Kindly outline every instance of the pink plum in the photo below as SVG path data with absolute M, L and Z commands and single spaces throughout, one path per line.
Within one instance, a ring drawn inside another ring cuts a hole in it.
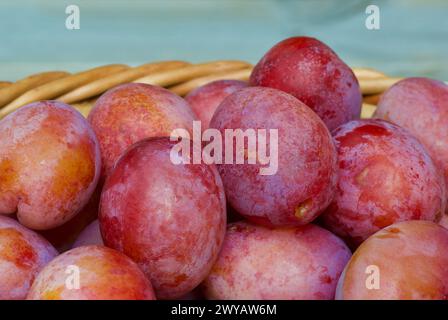
M 336 166 L 336 151 L 329 131 L 320 118 L 308 107 L 292 96 L 276 89 L 261 87 L 250 87 L 238 91 L 226 98 L 217 109 L 210 124 L 210 128 L 218 129 L 222 137 L 226 138 L 226 132 L 231 129 L 246 133 L 253 130 L 258 145 L 257 151 L 250 149 L 249 143 L 245 142 L 243 146 L 244 164 L 236 163 L 237 152 L 243 153 L 235 147 L 227 149 L 226 145 L 238 146 L 238 139 L 232 136 L 229 144 L 227 140 L 223 142 L 222 158 L 226 159 L 226 155 L 233 155 L 233 162 L 217 165 L 223 181 L 228 201 L 236 211 L 252 221 L 270 226 L 303 225 L 315 219 L 328 205 L 332 199 L 337 179 Z M 259 149 L 264 144 L 270 157 L 267 165 L 260 160 L 265 156 Z M 262 128 L 266 131 L 265 140 L 261 139 L 259 133 Z M 254 155 L 255 163 L 248 163 L 249 155 Z
M 278 89 L 293 95 L 315 111 L 323 120 L 331 131 L 346 122 L 360 118 L 362 97 L 358 82 L 353 72 L 328 46 L 316 39 L 307 37 L 293 37 L 280 42 L 268 51 L 255 67 L 250 78 L 250 84 L 254 86 L 264 86 Z
M 446 208 L 446 191 L 443 176 L 431 159 L 426 150 L 409 132 L 395 125 L 382 120 L 358 120 L 347 123 L 338 128 L 334 133 L 334 138 L 338 152 L 339 177 L 336 194 L 333 201 L 322 217 L 324 223 L 330 230 L 349 241 L 352 245 L 356 246 L 375 232 L 395 222 L 409 220 L 422 220 L 439 221 Z
M 229 95 L 239 90 L 248 86 L 247 82 L 236 80 L 217 80 L 204 85 L 195 89 L 188 94 L 185 99 L 190 105 L 192 109 L 196 114 L 201 122 L 202 129 L 206 129 L 209 127 L 209 123 L 216 109 L 223 100 Z
M 218 172 L 213 165 L 199 164 L 172 164 L 170 153 L 175 143 L 166 138 L 154 138 L 138 142 L 122 156 L 107 179 L 101 197 L 99 218 L 101 231 L 105 244 L 124 253 L 137 262 L 153 284 L 158 298 L 165 299 L 175 299 L 191 291 L 206 277 L 218 255 L 225 234 L 226 216 L 226 207 L 224 191 Z
M 383 229 L 368 238 L 356 251 L 347 265 L 339 281 L 337 292 L 337 299 L 354 300 L 417 300 L 430 299 L 444 300 L 448 299 L 448 230 L 432 222 L 426 221 L 408 221 L 396 223 Z
M 285 228 L 271 229 L 250 224 L 245 221 L 229 224 L 221 253 L 211 272 L 203 284 L 206 298 L 211 299 L 291 299 L 295 300 L 310 299 L 334 299 L 337 281 L 352 254 L 344 242 L 328 231 L 312 224 L 294 228 Z
M 98 99 L 89 115 L 88 120 L 92 126 L 99 140 L 103 164 L 103 178 L 109 174 L 115 162 L 124 151 L 133 144 L 145 138 L 161 136 L 169 136 L 174 129 L 186 129 L 191 131 L 193 122 L 197 118 L 186 101 L 182 98 L 163 88 L 146 84 L 136 83 L 131 83 L 118 86 L 106 92 Z
M 31 288 L 27 300 L 154 300 L 155 296 L 150 282 L 134 262 L 123 254 L 115 250 L 101 246 L 83 246 L 66 252 L 50 262 L 38 275 Z
M 20 223 L 31 229 L 46 230 L 60 226 L 75 216 L 86 204 L 94 191 L 98 180 L 101 168 L 100 152 L 97 138 L 87 122 L 78 111 L 66 104 L 55 101 L 43 101 L 27 105 L 10 114 L 0 121 L 0 214 L 7 214 L 16 212 Z
M 34 279 L 42 268 L 57 255 L 57 251 L 42 237 L 36 233 L 24 227 L 14 220 L 4 216 L 0 216 L 0 300 L 24 299 L 27 295 L 29 289 Z

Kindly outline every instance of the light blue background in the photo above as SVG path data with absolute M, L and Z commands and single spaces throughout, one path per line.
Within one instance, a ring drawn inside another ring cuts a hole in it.
M 14 80 L 39 71 L 60 69 L 76 71 L 106 63 L 126 63 L 135 65 L 154 60 L 183 59 L 195 62 L 217 59 L 242 59 L 255 63 L 267 49 L 280 40 L 293 35 L 308 35 L 317 37 L 327 43 L 351 66 L 371 66 L 397 76 L 424 75 L 448 81 L 448 1 L 438 0 L 392 0 L 388 1 L 340 0 L 165 0 L 132 1 L 116 0 L 73 0 L 69 1 L 53 0 L 0 0 L 0 80 Z M 365 28 L 365 9 L 368 4 L 377 4 L 381 11 L 381 30 L 371 32 Z M 65 28 L 65 7 L 70 4 L 79 5 L 81 12 L 81 30 L 70 31 Z

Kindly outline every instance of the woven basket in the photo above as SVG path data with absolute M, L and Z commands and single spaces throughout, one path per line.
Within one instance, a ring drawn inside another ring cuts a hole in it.
M 52 71 L 40 73 L 29 76 L 14 83 L 7 81 L 0 81 L 0 119 L 22 106 L 32 102 L 43 100 L 58 100 L 70 104 L 80 111 L 84 116 L 88 115 L 96 99 L 103 93 L 109 89 L 120 84 L 131 82 L 136 82 L 162 86 L 182 96 L 186 94 L 197 87 L 213 81 L 223 79 L 248 80 L 253 67 L 250 63 L 239 61 L 221 60 L 217 61 L 194 64 L 182 61 L 165 61 L 149 63 L 134 67 L 122 64 L 113 64 L 98 67 L 77 73 L 71 73 L 63 71 Z M 359 81 L 364 98 L 362 112 L 362 118 L 368 118 L 372 116 L 381 93 L 401 79 L 390 77 L 383 73 L 370 68 L 352 68 Z

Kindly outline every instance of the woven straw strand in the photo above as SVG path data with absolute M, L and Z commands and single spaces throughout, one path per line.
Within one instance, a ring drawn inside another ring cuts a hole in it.
M 194 64 L 183 61 L 167 61 L 153 62 L 134 67 L 121 64 L 105 65 L 73 74 L 63 71 L 53 71 L 36 74 L 25 78 L 14 83 L 7 81 L 0 81 L 0 119 L 24 105 L 36 101 L 54 99 L 71 104 L 86 116 L 92 107 L 97 97 L 106 91 L 118 85 L 131 82 L 138 82 L 162 86 L 179 95 L 183 96 L 198 87 L 213 81 L 227 79 L 248 81 L 253 66 L 245 61 L 223 60 Z M 371 117 L 381 94 L 402 78 L 390 77 L 383 73 L 373 69 L 355 67 L 353 71 L 359 82 L 364 98 L 362 118 Z

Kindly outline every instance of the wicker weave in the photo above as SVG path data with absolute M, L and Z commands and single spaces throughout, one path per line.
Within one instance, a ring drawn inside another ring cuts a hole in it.
M 197 87 L 213 81 L 223 79 L 248 80 L 253 66 L 249 63 L 242 61 L 222 60 L 196 64 L 180 61 L 168 61 L 154 62 L 134 67 L 122 64 L 107 65 L 72 74 L 64 71 L 53 71 L 35 74 L 15 82 L 0 81 L 0 119 L 22 106 L 35 101 L 56 99 L 71 104 L 85 116 L 89 113 L 97 97 L 109 89 L 120 84 L 131 82 L 138 82 L 162 86 L 182 96 Z M 375 105 L 381 93 L 399 80 L 401 78 L 393 78 L 373 69 L 367 68 L 352 68 L 359 81 L 364 98 L 362 117 L 369 118 L 375 109 Z

